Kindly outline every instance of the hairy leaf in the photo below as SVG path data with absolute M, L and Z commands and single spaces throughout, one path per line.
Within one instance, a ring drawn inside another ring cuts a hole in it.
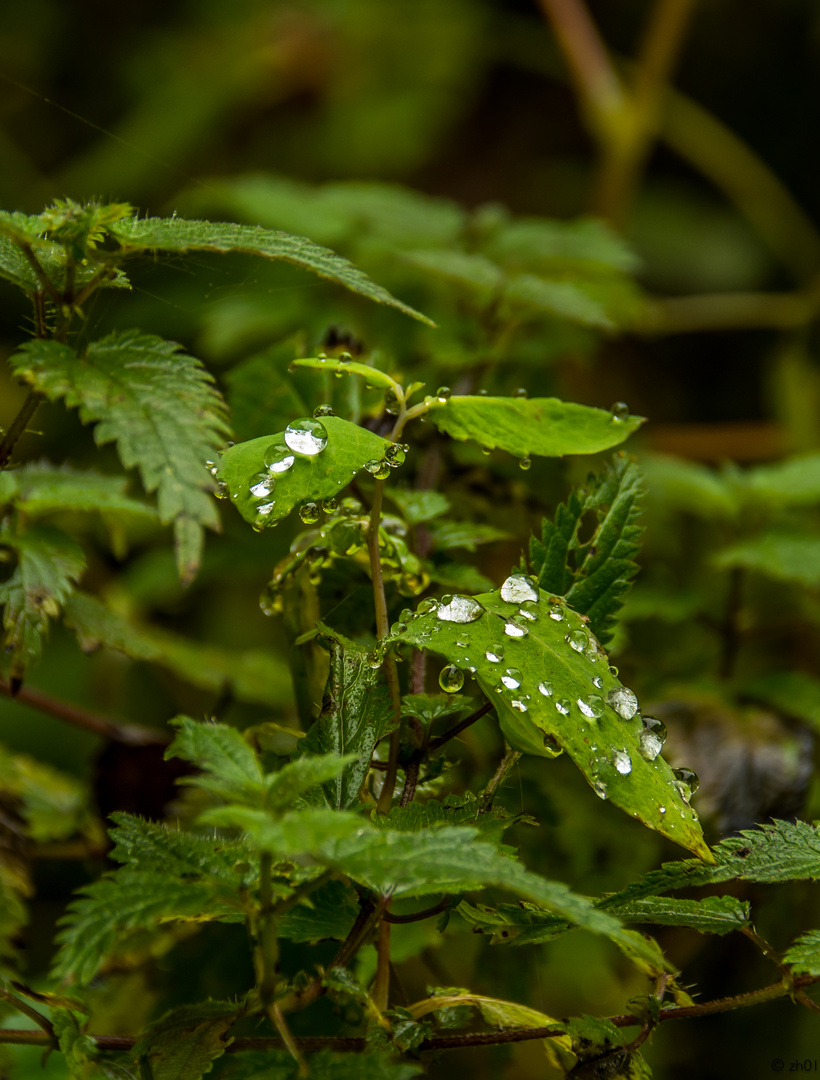
M 157 518 L 154 507 L 126 495 L 127 480 L 123 477 L 109 476 L 91 471 L 78 472 L 66 466 L 57 468 L 46 463 L 26 464 L 13 472 L 0 473 L 0 503 L 12 502 L 32 518 L 59 511 L 98 511 L 109 514 L 131 514 L 150 519 Z
M 151 1080 L 198 1080 L 211 1070 L 212 1063 L 225 1052 L 232 1039 L 224 1039 L 225 1034 L 241 1012 L 235 1003 L 208 1001 L 174 1008 L 143 1030 L 133 1050 L 134 1059 L 143 1060 L 149 1065 Z
M 473 671 L 482 690 L 495 707 L 506 739 L 518 750 L 552 758 L 565 749 L 598 795 L 609 800 L 639 820 L 702 857 L 711 859 L 696 816 L 676 784 L 671 768 L 660 756 L 644 757 L 643 730 L 636 702 L 608 668 L 606 657 L 579 614 L 549 595 L 537 590 L 534 580 L 514 574 L 499 591 L 456 600 L 447 605 L 427 600 L 398 639 L 443 655 L 454 668 Z M 470 621 L 451 621 L 461 607 L 475 617 Z
M 643 418 L 632 416 L 620 420 L 607 411 L 551 398 L 514 398 L 454 395 L 445 400 L 436 397 L 427 399 L 430 406 L 429 419 L 451 437 L 462 440 L 471 439 L 490 449 L 498 447 L 521 458 L 536 455 L 554 457 L 566 455 L 595 453 L 619 444 L 631 435 L 643 422 Z
M 300 796 L 312 788 L 340 780 L 345 769 L 357 760 L 355 754 L 344 754 L 332 751 L 298 758 L 283 766 L 276 772 L 265 777 L 265 801 L 267 809 L 272 813 L 285 810 Z
M 63 532 L 50 526 L 36 525 L 16 534 L 6 529 L 0 530 L 0 547 L 10 548 L 17 556 L 17 564 L 11 576 L 0 585 L 0 604 L 4 606 L 5 649 L 10 658 L 10 675 L 13 680 L 21 680 L 29 663 L 40 656 L 50 620 L 58 615 L 85 567 L 85 556 L 78 544 Z
M 685 926 L 703 933 L 714 933 L 720 935 L 739 929 L 750 921 L 750 904 L 729 896 L 711 896 L 696 900 L 661 897 L 649 897 L 628 902 L 618 906 L 606 906 L 608 910 L 627 923 L 645 923 L 656 925 Z
M 263 774 L 258 758 L 237 730 L 226 725 L 217 723 L 200 723 L 184 716 L 170 722 L 177 731 L 177 735 L 166 752 L 166 758 L 179 757 L 192 763 L 206 774 L 184 780 L 225 799 L 245 806 L 258 807 L 263 805 Z
M 253 226 L 181 219 L 133 218 L 118 222 L 109 229 L 121 245 L 123 254 L 127 256 L 144 251 L 185 252 L 193 251 L 238 252 L 292 263 L 337 283 L 367 298 L 393 307 L 414 318 L 431 325 L 431 320 L 398 300 L 345 259 L 303 237 Z
M 279 658 L 266 649 L 237 650 L 191 640 L 155 626 L 137 625 L 90 595 L 77 591 L 67 601 L 64 611 L 64 623 L 74 631 L 83 650 L 92 651 L 101 645 L 115 649 L 134 659 L 151 661 L 165 667 L 190 684 L 222 694 L 227 687 L 237 699 L 279 707 L 290 700 L 291 694 L 286 664 Z
M 293 449 L 285 440 L 291 436 L 284 432 L 238 444 L 224 452 L 219 463 L 219 479 L 227 485 L 233 503 L 244 519 L 258 526 L 277 523 L 294 509 L 308 502 L 335 499 L 346 485 L 370 462 L 381 462 L 393 444 L 362 427 L 335 416 L 322 416 L 319 421 L 325 430 L 326 444 L 317 453 L 305 454 Z M 272 452 L 281 459 L 276 467 L 282 471 L 269 471 L 266 459 Z M 324 437 L 318 428 L 317 440 Z
M 95 439 L 99 445 L 114 441 L 125 468 L 138 467 L 146 491 L 157 491 L 160 521 L 174 524 L 178 565 L 183 581 L 190 581 L 199 563 L 203 526 L 218 528 L 219 519 L 209 492 L 211 485 L 203 465 L 228 434 L 224 403 L 207 372 L 197 360 L 181 352 L 177 344 L 135 331 L 115 333 L 90 345 L 81 357 L 68 347 L 52 341 L 37 340 L 26 343 L 9 359 L 16 374 L 51 399 L 64 398 L 68 406 L 78 407 L 83 422 L 96 422 Z
M 382 667 L 372 669 L 365 649 L 336 635 L 326 634 L 330 651 L 330 670 L 321 713 L 300 744 L 301 753 L 348 755 L 349 766 L 330 783 L 325 783 L 322 788 L 324 800 L 328 806 L 338 809 L 348 809 L 356 804 L 369 767 L 375 745 L 393 726 L 393 713 Z
M 109 856 L 136 871 L 147 873 L 167 873 L 169 878 L 186 879 L 211 877 L 235 885 L 239 883 L 252 884 L 258 871 L 253 864 L 259 861 L 255 853 L 246 842 L 182 832 L 176 829 L 145 821 L 130 814 L 117 812 L 110 816 L 115 825 L 109 834 L 115 845 Z M 237 864 L 250 864 L 245 868 L 237 869 Z
M 530 559 L 541 589 L 564 597 L 575 610 L 589 617 L 591 629 L 605 646 L 611 639 L 618 610 L 638 568 L 635 562 L 642 530 L 637 524 L 642 493 L 640 475 L 634 461 L 620 453 L 615 458 L 612 466 L 599 476 L 590 478 L 587 488 L 572 493 L 567 503 L 557 507 L 554 523 L 544 518 L 541 541 L 534 537 L 530 540 Z M 589 517 L 594 518 L 594 532 L 589 533 Z M 583 526 L 586 535 L 583 541 L 578 534 Z
M 798 937 L 785 953 L 783 958 L 796 975 L 803 974 L 814 976 L 820 976 L 820 930 L 811 930 Z
M 277 932 L 279 936 L 296 942 L 314 942 L 327 939 L 344 940 L 360 912 L 360 906 L 352 886 L 341 881 L 334 880 L 314 889 L 302 903 L 286 912 L 277 922 Z

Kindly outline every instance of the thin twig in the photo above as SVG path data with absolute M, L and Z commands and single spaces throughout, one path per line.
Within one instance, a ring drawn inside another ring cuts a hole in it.
M 17 442 L 25 431 L 30 421 L 43 399 L 43 395 L 34 390 L 30 390 L 20 409 L 0 442 L 0 469 L 4 469 L 8 463 Z
M 445 896 L 439 903 L 419 912 L 403 915 L 398 915 L 385 911 L 382 916 L 383 920 L 395 924 L 406 924 L 424 920 L 446 911 L 450 905 L 450 901 L 449 896 Z
M 434 751 L 471 726 L 485 715 L 492 710 L 493 706 L 491 702 L 487 701 L 476 711 L 441 735 L 429 740 L 429 750 Z

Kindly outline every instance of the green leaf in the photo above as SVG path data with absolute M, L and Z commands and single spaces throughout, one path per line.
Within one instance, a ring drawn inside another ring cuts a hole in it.
M 131 514 L 150 519 L 156 519 L 156 510 L 151 506 L 126 495 L 127 481 L 125 477 L 109 476 L 91 471 L 78 472 L 65 465 L 57 468 L 46 463 L 26 464 L 13 472 L 4 472 L 0 478 L 0 502 L 12 502 L 32 518 L 59 511 L 99 511 L 104 513 Z
M 423 1070 L 420 1064 L 394 1060 L 389 1053 L 374 1052 L 360 1053 L 339 1053 L 323 1050 L 310 1055 L 310 1080 L 412 1080 Z M 227 1068 L 220 1072 L 220 1080 L 298 1080 L 298 1064 L 288 1051 L 251 1052 L 235 1055 Z
M 65 1008 L 51 1008 L 51 1022 L 58 1041 L 59 1049 L 64 1056 L 71 1080 L 84 1080 L 89 1074 L 89 1066 L 95 1061 L 98 1051 L 96 1041 L 81 1032 L 78 1020 L 72 1012 Z
M 790 671 L 779 671 L 769 673 L 747 682 L 743 682 L 740 688 L 744 696 L 752 697 L 767 703 L 785 715 L 797 718 L 810 724 L 820 733 L 820 680 L 804 672 Z
M 312 788 L 333 781 L 340 781 L 343 771 L 357 759 L 356 754 L 344 754 L 333 752 L 300 757 L 286 764 L 276 772 L 265 777 L 266 807 L 272 814 L 285 809 L 292 805 L 297 798 Z
M 149 822 L 129 814 L 118 812 L 110 815 L 115 827 L 109 832 L 114 845 L 109 857 L 141 873 L 165 873 L 171 879 L 213 878 L 233 886 L 251 884 L 256 880 L 258 856 L 246 842 L 223 839 L 216 840 L 210 835 L 202 835 L 182 832 L 175 828 Z
M 783 958 L 796 975 L 804 974 L 814 976 L 820 976 L 820 930 L 811 930 L 798 937 L 785 953 Z
M 345 940 L 361 910 L 353 887 L 335 879 L 312 891 L 306 899 L 297 906 L 293 907 L 277 920 L 277 932 L 279 936 L 298 943 L 319 941 L 328 939 Z
M 768 531 L 719 551 L 714 558 L 715 565 L 721 568 L 739 567 L 754 571 L 776 580 L 792 582 L 811 587 L 820 586 L 820 541 L 814 532 L 801 535 L 790 532 Z
M 372 669 L 365 649 L 336 635 L 324 633 L 330 649 L 330 668 L 321 713 L 299 745 L 300 753 L 345 755 L 350 764 L 330 783 L 323 786 L 323 798 L 328 806 L 344 810 L 356 805 L 376 744 L 393 727 L 393 712 L 382 667 Z
M 151 1080 L 198 1080 L 211 1070 L 212 1063 L 223 1054 L 232 1041 L 223 1037 L 241 1012 L 235 1003 L 208 1001 L 176 1007 L 143 1030 L 133 1050 L 134 1058 L 145 1062 L 150 1070 Z
M 524 1005 L 459 990 L 453 991 L 442 989 L 436 991 L 433 996 L 413 1004 L 409 1011 L 417 1018 L 446 1009 L 466 1006 L 478 1009 L 484 1021 L 490 1026 L 502 1029 L 517 1029 L 555 1026 L 556 1031 L 563 1031 L 563 1023 L 539 1011 Z M 568 1049 L 570 1040 L 559 1037 L 559 1042 L 565 1042 Z
M 287 377 L 287 368 L 297 354 L 298 346 L 296 341 L 289 340 L 276 344 L 234 366 L 224 377 L 227 388 L 226 397 L 237 440 L 246 440 L 263 436 L 275 426 L 285 426 L 291 416 L 305 413 L 308 407 L 294 384 L 294 379 Z
M 739 929 L 748 924 L 750 919 L 750 904 L 729 896 L 712 896 L 697 900 L 660 897 L 649 897 L 606 908 L 626 923 L 646 923 L 654 925 L 684 926 L 703 933 L 714 933 L 720 935 Z
M 10 657 L 10 675 L 13 680 L 22 679 L 27 665 L 39 657 L 50 619 L 58 615 L 85 567 L 85 556 L 78 544 L 61 530 L 38 524 L 16 535 L 4 527 L 0 532 L 0 546 L 10 548 L 17 555 L 17 564 L 11 576 L 0 585 L 0 604 L 4 605 L 5 650 Z
M 442 431 L 459 440 L 472 439 L 488 449 L 499 448 L 521 458 L 536 455 L 555 457 L 570 454 L 596 453 L 622 443 L 643 423 L 643 418 L 634 416 L 618 419 L 608 411 L 550 398 L 514 398 L 454 395 L 444 401 L 436 397 L 426 399 L 430 407 L 429 417 Z
M 231 649 L 191 640 L 155 626 L 137 625 L 88 594 L 75 591 L 64 607 L 64 623 L 75 632 L 82 649 L 89 652 L 102 645 L 115 649 L 135 659 L 154 662 L 166 668 L 191 684 L 216 693 L 224 693 L 227 688 L 239 700 L 265 704 L 277 708 L 290 701 L 290 688 L 288 672 L 284 661 L 266 649 L 246 650 Z
M 452 249 L 443 250 L 439 249 L 427 250 L 417 249 L 401 253 L 401 259 L 431 275 L 437 275 L 457 284 L 487 295 L 487 299 L 503 285 L 504 277 L 500 268 L 484 255 L 460 252 Z
M 99 446 L 114 440 L 125 468 L 138 467 L 145 490 L 158 492 L 159 517 L 163 523 L 174 522 L 178 565 L 182 581 L 190 581 L 198 567 L 203 527 L 218 528 L 219 521 L 204 464 L 228 434 L 224 403 L 201 363 L 180 351 L 180 346 L 157 337 L 128 331 L 112 334 L 90 346 L 80 357 L 70 348 L 52 341 L 36 340 L 25 343 L 10 359 L 14 373 L 52 400 L 63 398 L 70 407 L 78 407 L 83 422 L 96 422 L 95 440 Z
M 0 797 L 20 799 L 20 812 L 25 820 L 27 836 L 37 843 L 67 839 L 90 822 L 90 796 L 87 787 L 76 778 L 58 770 L 27 755 L 12 753 L 0 744 Z
M 745 493 L 763 501 L 777 505 L 816 505 L 820 500 L 820 453 L 813 453 L 790 458 L 776 464 L 755 467 L 742 475 Z
M 631 274 L 639 268 L 639 261 L 633 252 L 613 230 L 599 219 L 583 218 L 571 221 L 560 221 L 523 217 L 505 223 L 490 236 L 484 246 L 491 256 L 505 264 L 515 267 L 532 267 L 542 271 L 583 273 L 589 275 Z
M 393 307 L 412 317 L 430 325 L 434 325 L 430 319 L 398 300 L 345 259 L 303 237 L 253 226 L 181 219 L 134 218 L 118 222 L 109 229 L 121 246 L 123 254 L 127 256 L 144 251 L 183 252 L 200 251 L 244 253 L 292 263 L 343 286 L 367 298 Z
M 605 306 L 583 282 L 566 280 L 550 280 L 531 274 L 521 274 L 513 278 L 504 290 L 504 300 L 511 305 L 535 309 L 579 325 L 601 330 L 614 330 L 616 325 Z
M 611 467 L 598 477 L 590 477 L 587 488 L 572 493 L 567 503 L 557 507 L 554 523 L 544 518 L 541 541 L 534 537 L 530 540 L 530 558 L 541 588 L 564 597 L 575 610 L 589 617 L 591 629 L 605 646 L 611 639 L 618 611 L 637 569 L 634 559 L 639 551 L 639 542 L 642 530 L 637 524 L 642 494 L 640 474 L 634 462 L 624 454 L 618 454 Z M 590 517 L 594 519 L 594 530 L 589 534 Z M 586 535 L 582 541 L 578 534 L 583 527 Z
M 436 549 L 442 550 L 462 549 L 469 552 L 474 552 L 479 545 L 511 539 L 511 534 L 506 530 L 490 525 L 472 522 L 441 521 L 435 523 L 430 529 Z
M 386 493 L 391 500 L 399 507 L 408 524 L 414 525 L 427 522 L 447 512 L 450 508 L 450 501 L 442 492 L 427 490 L 410 490 L 389 488 Z
M 294 509 L 308 502 L 335 499 L 343 488 L 370 462 L 381 462 L 393 444 L 362 427 L 335 416 L 323 416 L 318 422 L 323 426 L 326 437 L 324 448 L 309 455 L 293 450 L 286 444 L 286 431 L 238 444 L 224 452 L 219 463 L 219 479 L 227 484 L 233 504 L 247 522 L 258 525 L 278 523 Z M 282 472 L 269 472 L 264 458 L 273 450 L 281 457 Z M 268 486 L 254 494 L 251 489 L 261 482 Z M 317 439 L 325 437 L 318 428 Z M 304 421 L 293 421 L 297 425 Z
M 635 699 L 608 669 L 606 656 L 578 613 L 537 589 L 533 580 L 513 574 L 499 591 L 456 600 L 456 608 L 427 600 L 398 639 L 443 655 L 452 666 L 473 671 L 484 694 L 495 706 L 506 740 L 517 749 L 549 758 L 565 749 L 598 795 L 705 859 L 710 859 L 696 815 L 677 786 L 670 766 L 660 757 L 643 757 L 642 726 Z M 465 621 L 451 621 L 463 605 Z
M 302 358 L 292 361 L 291 367 L 331 372 L 335 374 L 354 374 L 365 378 L 370 386 L 391 389 L 395 388 L 397 384 L 389 375 L 372 366 L 351 360 L 343 360 L 339 358 L 321 356 L 314 358 Z
M 200 723 L 182 715 L 171 721 L 178 734 L 165 753 L 166 758 L 179 757 L 197 766 L 205 775 L 185 779 L 189 783 L 209 791 L 229 801 L 248 806 L 263 806 L 263 775 L 257 756 L 236 729 L 223 724 L 211 722 Z
M 241 829 L 261 849 L 282 858 L 300 858 L 307 854 L 327 866 L 334 860 L 325 858 L 326 847 L 337 839 L 365 829 L 367 824 L 361 816 L 348 811 L 336 811 L 326 807 L 310 808 L 287 813 L 275 820 L 267 811 L 236 805 L 206 810 L 198 819 L 202 824 Z
M 668 510 L 684 511 L 705 519 L 731 518 L 736 513 L 738 506 L 736 491 L 726 479 L 703 465 L 663 455 L 643 455 L 640 461 L 648 493 L 652 500 Z

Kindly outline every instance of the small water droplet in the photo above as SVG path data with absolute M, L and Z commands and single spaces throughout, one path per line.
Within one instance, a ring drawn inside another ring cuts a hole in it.
M 300 518 L 304 524 L 314 524 L 319 521 L 320 511 L 318 504 L 314 502 L 307 502 L 300 507 L 299 512 Z
M 587 633 L 579 628 L 570 632 L 566 635 L 564 640 L 575 651 L 581 653 L 587 649 L 589 643 L 589 639 Z
M 625 687 L 617 687 L 607 694 L 607 702 L 623 720 L 629 720 L 633 718 L 638 710 L 638 700 L 633 691 Z
M 536 601 L 527 600 L 522 603 L 519 609 L 519 615 L 525 618 L 529 621 L 536 621 L 538 618 L 539 609 Z
M 554 602 L 549 605 L 549 617 L 555 621 L 562 621 L 564 617 L 564 611 L 562 605 L 556 602 Z
M 335 415 L 331 406 L 326 404 L 317 406 L 313 413 L 313 418 L 318 419 L 322 417 L 333 416 Z
M 445 386 L 440 386 L 437 390 L 435 395 L 439 402 L 443 404 L 447 402 L 452 397 L 452 392 L 450 388 Z
M 491 448 L 483 445 L 479 447 L 482 455 L 487 456 L 491 455 L 492 450 Z
M 527 471 L 531 468 L 532 464 L 532 460 L 529 456 L 525 456 L 519 460 L 519 468 L 523 471 Z
M 608 789 L 606 784 L 600 779 L 596 779 L 591 782 L 592 788 L 596 795 L 604 801 L 608 798 Z
M 586 698 L 577 698 L 577 704 L 580 711 L 586 718 L 596 720 L 602 716 L 604 711 L 604 700 L 598 695 L 588 695 Z
M 661 815 L 665 815 L 667 811 L 666 807 L 662 805 L 660 806 L 659 807 L 659 812 Z
M 398 621 L 393 623 L 390 629 L 391 636 L 397 636 L 406 633 L 407 629 L 407 623 L 400 621 Z
M 591 681 L 594 686 L 599 689 L 603 687 L 603 679 L 599 676 L 594 676 Z
M 284 605 L 284 600 L 282 592 L 276 583 L 270 582 L 260 594 L 259 603 L 260 608 L 266 616 L 273 616 L 282 612 Z
M 331 497 L 322 501 L 321 505 L 323 512 L 327 515 L 334 515 L 338 510 L 338 503 L 336 499 Z
M 457 595 L 443 597 L 442 602 L 438 607 L 436 613 L 438 618 L 443 621 L 462 624 L 471 623 L 479 619 L 484 613 L 484 608 L 479 602 L 468 596 Z
M 437 600 L 431 597 L 428 597 L 420 602 L 416 609 L 418 615 L 425 615 L 437 609 L 439 605 Z
M 528 398 L 528 392 L 527 388 L 523 387 L 517 387 L 513 392 L 513 397 L 520 398 Z
M 560 744 L 554 735 L 550 733 L 545 733 L 543 740 L 544 745 L 554 756 L 558 756 L 562 751 Z
M 619 670 L 617 666 L 613 665 L 609 665 L 608 669 L 610 674 L 617 678 L 619 674 Z
M 523 679 L 523 674 L 518 668 L 508 668 L 501 677 L 501 681 L 507 689 L 518 689 Z
M 326 427 L 320 420 L 311 418 L 302 418 L 292 422 L 286 429 L 284 435 L 285 442 L 291 450 L 305 456 L 315 456 L 324 450 L 327 444 L 328 436 Z
M 213 493 L 216 498 L 221 499 L 226 499 L 229 495 L 229 489 L 227 483 L 224 481 L 218 481 Z
M 528 635 L 529 631 L 527 620 L 518 615 L 513 615 L 505 624 L 504 631 L 507 636 L 513 638 L 522 638 Z
M 352 354 L 348 351 L 344 351 L 340 353 L 339 358 L 340 362 L 345 363 L 349 363 L 352 359 Z
M 262 499 L 267 498 L 273 490 L 275 478 L 268 473 L 263 473 L 255 475 L 253 483 L 249 490 L 251 495 L 255 498 Z
M 610 410 L 613 421 L 622 422 L 630 418 L 630 410 L 628 405 L 622 401 L 618 401 L 613 403 Z
M 511 702 L 511 707 L 517 711 L 524 713 L 528 711 L 528 704 L 525 700 L 521 699 L 513 699 Z
M 626 749 L 613 751 L 613 763 L 618 773 L 622 775 L 628 775 L 632 770 L 632 761 Z
M 526 601 L 539 602 L 538 584 L 533 577 L 519 574 L 514 574 L 507 578 L 500 588 L 501 599 L 509 603 L 520 604 Z
M 295 459 L 289 448 L 279 443 L 274 443 L 266 448 L 263 459 L 265 465 L 271 473 L 278 474 L 284 473 L 293 466 Z
M 571 708 L 571 702 L 567 698 L 556 699 L 554 704 L 557 711 L 563 715 L 569 715 Z
M 546 697 L 549 697 L 553 695 L 553 687 L 551 683 L 547 681 L 543 681 L 538 684 L 538 689 L 541 694 Z
M 447 693 L 456 693 L 462 689 L 464 681 L 464 674 L 459 668 L 453 665 L 448 665 L 440 671 L 439 680 L 439 686 Z
M 485 655 L 487 660 L 492 663 L 498 663 L 504 661 L 504 650 L 502 645 L 494 645 L 487 648 Z

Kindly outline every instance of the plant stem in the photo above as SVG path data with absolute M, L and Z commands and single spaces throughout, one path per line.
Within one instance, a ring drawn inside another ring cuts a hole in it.
M 377 1009 L 382 1013 L 387 1009 L 389 995 L 391 924 L 383 918 L 379 927 L 379 934 L 377 942 L 377 968 L 372 993 L 372 998 Z M 389 905 L 385 903 L 385 911 Z
M 432 751 L 437 749 L 466 729 L 492 710 L 493 706 L 491 702 L 488 701 L 476 711 L 441 735 L 429 740 L 428 749 Z
M 63 302 L 63 298 L 52 281 L 48 276 L 36 256 L 30 244 L 26 242 L 19 243 L 17 244 L 32 268 L 38 280 L 49 297 L 56 305 L 61 306 Z
M 56 1043 L 55 1035 L 53 1027 L 49 1019 L 17 996 L 7 991 L 0 988 L 0 1001 L 5 1001 L 15 1009 L 36 1023 L 48 1037 L 51 1042 Z
M 498 789 L 509 772 L 521 757 L 521 753 L 507 746 L 503 757 L 499 763 L 495 773 L 481 794 L 479 805 L 479 812 L 485 812 L 490 809 Z
M 0 442 L 0 470 L 4 469 L 8 463 L 16 443 L 25 431 L 29 422 L 43 399 L 43 395 L 34 390 L 30 390 L 20 409 Z

